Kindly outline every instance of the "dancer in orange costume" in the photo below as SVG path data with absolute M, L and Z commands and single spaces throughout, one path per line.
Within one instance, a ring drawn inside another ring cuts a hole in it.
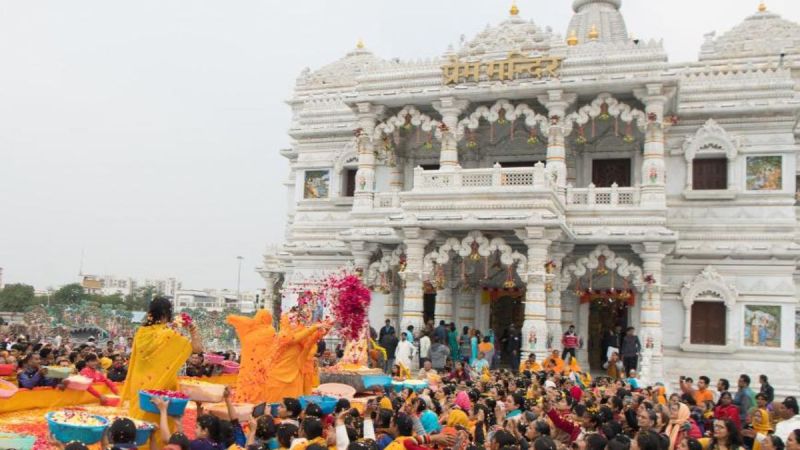
M 227 323 L 234 327 L 241 343 L 241 366 L 237 381 L 234 397 L 235 402 L 256 404 L 265 401 L 266 395 L 264 388 L 264 381 L 267 377 L 269 358 L 266 356 L 272 353 L 277 342 L 276 331 L 272 324 L 272 314 L 265 310 L 259 310 L 253 318 L 242 316 L 231 315 L 227 317 Z
M 303 366 L 301 370 L 303 379 L 303 395 L 310 395 L 313 389 L 320 384 L 318 368 L 315 359 L 318 341 L 323 338 L 327 331 L 324 327 L 318 330 L 314 333 L 306 340 L 303 352 Z
M 282 315 L 281 320 L 281 325 L 276 344 L 272 353 L 267 359 L 267 364 L 270 369 L 264 384 L 266 402 L 278 402 L 287 397 L 298 397 L 304 394 L 304 378 L 302 369 L 307 360 L 307 353 L 309 346 L 316 344 L 329 329 L 331 324 L 327 322 L 307 326 L 297 323 L 292 323 L 287 315 Z

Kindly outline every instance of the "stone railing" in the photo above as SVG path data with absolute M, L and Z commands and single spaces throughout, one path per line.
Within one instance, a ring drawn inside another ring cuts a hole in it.
M 432 191 L 451 190 L 469 188 L 525 188 L 522 190 L 537 189 L 544 190 L 550 188 L 551 183 L 546 174 L 544 164 L 540 162 L 533 167 L 513 168 L 504 168 L 496 163 L 492 168 L 472 169 L 464 169 L 457 167 L 451 170 L 425 170 L 420 167 L 414 168 L 414 178 L 413 191 Z
M 608 188 L 599 188 L 591 184 L 586 188 L 575 188 L 569 185 L 566 187 L 566 201 L 568 206 L 590 206 L 594 207 L 599 206 L 638 206 L 640 202 L 640 191 L 638 186 L 634 187 L 619 187 L 615 184 Z
M 374 194 L 374 201 L 373 208 L 375 209 L 396 208 L 400 208 L 400 198 L 398 192 L 379 192 Z

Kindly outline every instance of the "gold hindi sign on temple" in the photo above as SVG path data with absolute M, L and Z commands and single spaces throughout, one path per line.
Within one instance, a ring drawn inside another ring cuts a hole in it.
M 506 59 L 488 62 L 484 61 L 464 62 L 454 58 L 450 63 L 442 67 L 445 84 L 456 84 L 467 81 L 479 82 L 483 74 L 490 80 L 512 80 L 525 75 L 529 77 L 538 79 L 545 78 L 554 78 L 558 77 L 563 58 L 550 56 L 530 58 L 519 55 L 510 55 Z

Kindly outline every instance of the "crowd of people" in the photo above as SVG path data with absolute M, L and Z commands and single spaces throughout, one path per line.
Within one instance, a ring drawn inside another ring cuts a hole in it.
M 154 401 L 161 414 L 147 418 L 160 427 L 150 445 L 152 449 L 189 450 L 214 450 L 244 448 L 251 450 L 425 450 L 433 448 L 467 450 L 800 450 L 800 415 L 795 397 L 778 400 L 766 374 L 758 376 L 758 393 L 752 388 L 750 375 L 742 374 L 736 381 L 735 391 L 727 379 L 717 379 L 715 386 L 707 376 L 679 377 L 676 392 L 668 392 L 668 382 L 645 383 L 635 375 L 639 346 L 634 329 L 610 341 L 605 374 L 593 376 L 579 366 L 575 353 L 583 344 L 572 326 L 563 334 L 560 345 L 539 362 L 533 353 L 521 359 L 522 335 L 512 326 L 500 337 L 466 328 L 459 333 L 453 323 L 428 324 L 421 330 L 407 329 L 398 334 L 389 321 L 374 335 L 386 351 L 385 369 L 397 379 L 437 380 L 421 390 L 384 388 L 364 402 L 340 398 L 332 414 L 325 414 L 314 402 L 302 409 L 299 398 L 284 398 L 273 415 L 268 404 L 255 405 L 248 423 L 222 419 L 206 412 L 203 404 L 197 403 L 197 420 L 192 440 L 184 432 L 181 421 L 167 416 L 168 400 Z M 65 365 L 96 381 L 116 382 L 133 379 L 125 362 L 143 358 L 144 340 L 73 345 L 67 338 L 57 342 L 29 342 L 22 336 L 0 349 L 0 364 L 19 364 L 17 375 L 20 387 L 57 386 L 58 382 L 47 377 L 46 366 Z M 202 343 L 192 330 L 190 338 L 175 338 L 164 325 L 171 319 L 171 308 L 162 300 L 136 340 L 151 332 L 166 340 L 147 349 L 190 376 L 209 376 L 215 372 L 201 357 Z M 132 420 L 118 419 L 109 426 L 102 448 L 130 448 L 136 432 Z M 77 450 L 87 448 L 79 443 L 53 443 L 54 447 Z M 131 361 L 131 371 L 147 374 L 149 369 Z M 224 395 L 230 417 L 234 417 L 230 391 Z M 163 351 L 170 338 L 179 346 L 174 352 Z M 172 355 L 179 353 L 184 361 L 174 362 Z

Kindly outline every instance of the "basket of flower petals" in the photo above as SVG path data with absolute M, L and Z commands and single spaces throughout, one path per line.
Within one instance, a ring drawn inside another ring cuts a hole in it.
M 183 393 L 187 395 L 189 399 L 206 403 L 217 403 L 223 401 L 226 385 L 210 383 L 194 379 L 183 379 L 179 381 L 179 390 Z
M 207 412 L 224 420 L 230 420 L 237 419 L 239 422 L 244 423 L 248 421 L 252 416 L 253 410 L 255 405 L 248 403 L 233 403 L 232 406 L 233 417 L 229 417 L 227 406 L 223 403 L 216 403 L 218 404 L 211 405 L 206 408 Z
M 108 424 L 108 420 L 103 417 L 90 414 L 84 411 L 72 410 L 53 411 L 45 415 L 50 433 L 55 439 L 61 442 L 65 442 L 78 441 L 88 445 L 96 443 L 100 441 Z
M 229 361 L 227 360 L 222 362 L 221 367 L 222 365 L 222 373 L 229 374 L 235 374 L 239 373 L 240 365 L 233 361 Z
M 102 406 L 106 406 L 113 407 L 119 406 L 121 402 L 121 398 L 119 396 L 111 394 L 107 394 L 102 397 L 101 398 L 100 402 Z
M 67 389 L 81 391 L 86 391 L 93 383 L 92 379 L 81 375 L 73 375 L 64 379 L 64 385 Z
M 50 366 L 45 367 L 47 370 L 46 377 L 53 379 L 65 379 L 69 377 L 72 373 L 72 367 Z
M 9 398 L 18 392 L 18 388 L 15 384 L 5 380 L 0 379 L 0 398 L 4 399 Z
M 178 417 L 182 416 L 188 403 L 189 399 L 187 395 L 181 392 L 165 390 L 143 390 L 139 392 L 139 407 L 144 411 L 155 414 L 159 414 L 159 410 L 152 402 L 153 397 L 159 397 L 169 401 L 167 412 L 168 416 Z

